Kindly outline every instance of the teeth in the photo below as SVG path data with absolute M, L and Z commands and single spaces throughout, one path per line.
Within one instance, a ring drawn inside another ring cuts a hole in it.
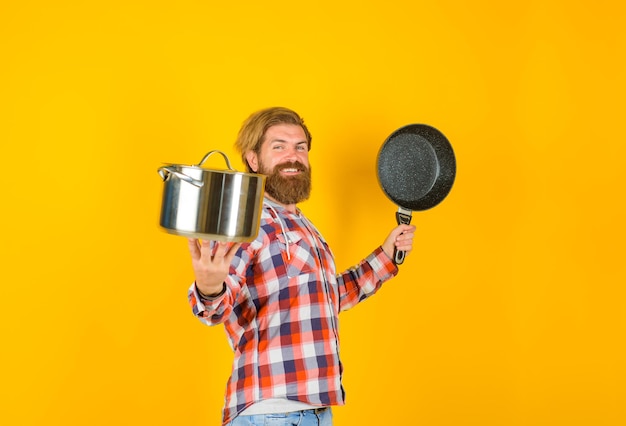
M 289 172 L 287 173 L 296 172 L 299 170 L 295 168 L 286 168 L 281 170 L 284 172 Z

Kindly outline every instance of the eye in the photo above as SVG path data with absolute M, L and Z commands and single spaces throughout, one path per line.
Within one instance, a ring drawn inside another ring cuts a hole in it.
M 308 146 L 305 144 L 301 144 L 297 146 L 297 150 L 300 152 L 307 152 L 308 150 Z

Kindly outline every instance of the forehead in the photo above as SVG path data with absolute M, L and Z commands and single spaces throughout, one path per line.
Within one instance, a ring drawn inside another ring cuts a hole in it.
M 303 128 L 299 125 L 293 124 L 278 124 L 269 127 L 265 133 L 264 142 L 292 142 L 296 143 L 303 142 L 308 142 Z

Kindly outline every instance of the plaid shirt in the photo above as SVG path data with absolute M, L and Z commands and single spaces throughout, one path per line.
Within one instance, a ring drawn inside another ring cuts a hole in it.
M 291 213 L 281 206 L 266 199 L 263 208 L 259 234 L 253 242 L 243 244 L 232 262 L 224 294 L 213 299 L 201 298 L 194 283 L 188 295 L 193 312 L 206 325 L 224 324 L 234 355 L 232 374 L 227 384 L 223 421 L 227 423 L 252 404 L 268 398 L 283 398 L 319 406 L 344 405 L 344 392 L 341 382 L 342 367 L 339 356 L 338 313 L 352 307 L 377 291 L 384 282 L 397 274 L 398 269 L 380 247 L 355 267 L 337 276 L 332 252 L 319 232 L 301 212 Z

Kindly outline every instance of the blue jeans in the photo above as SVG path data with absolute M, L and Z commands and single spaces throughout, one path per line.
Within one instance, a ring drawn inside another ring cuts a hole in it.
M 227 424 L 227 426 L 332 426 L 332 412 L 330 408 L 325 408 L 321 409 L 312 409 L 293 412 L 276 414 L 244 415 L 236 417 L 234 420 Z

